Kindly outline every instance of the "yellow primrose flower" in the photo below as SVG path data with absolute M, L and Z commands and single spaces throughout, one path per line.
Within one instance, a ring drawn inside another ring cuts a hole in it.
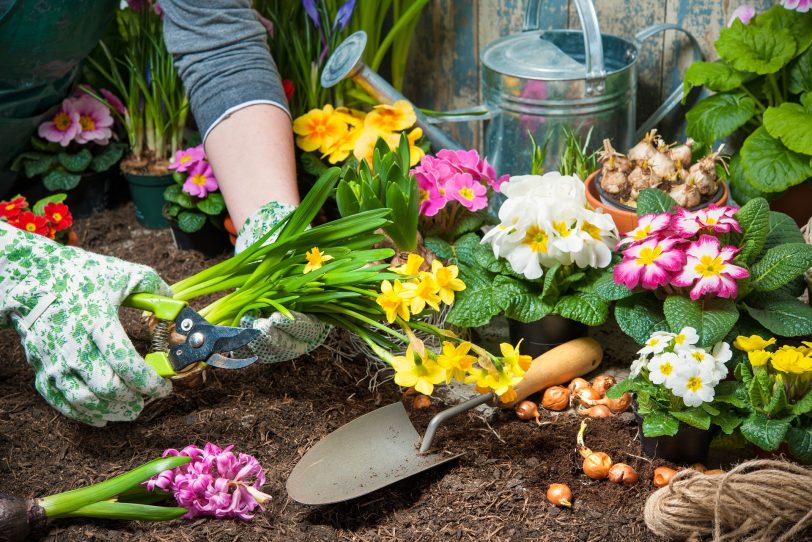
M 753 350 L 748 352 L 748 359 L 750 363 L 753 367 L 757 367 L 765 365 L 769 361 L 770 361 L 773 355 L 771 352 L 764 350 Z
M 358 127 L 349 129 L 344 135 L 340 137 L 330 146 L 323 150 L 322 158 L 326 158 L 330 164 L 336 164 L 345 161 L 353 152 L 356 142 L 362 131 L 362 128 Z
M 744 351 L 764 350 L 768 346 L 773 345 L 776 341 L 775 337 L 766 340 L 757 335 L 751 335 L 750 337 L 740 336 L 737 337 L 734 342 L 734 346 L 738 349 Z
M 308 263 L 305 266 L 303 272 L 305 274 L 322 267 L 326 262 L 334 259 L 334 257 L 330 255 L 321 252 L 318 247 L 313 247 L 310 251 L 306 252 L 305 256 Z
M 377 304 L 383 308 L 389 323 L 393 323 L 398 315 L 407 322 L 410 316 L 408 304 L 408 301 L 402 297 L 403 285 L 399 280 L 395 280 L 393 285 L 387 279 L 381 282 L 381 294 L 376 300 Z
M 425 395 L 431 395 L 435 385 L 445 381 L 446 377 L 446 371 L 433 360 L 429 357 L 424 357 L 418 363 L 415 359 L 413 350 L 410 345 L 407 349 L 405 356 L 397 356 L 393 357 L 392 364 L 396 372 L 394 380 L 397 385 L 404 387 L 414 387 L 416 391 Z
M 474 356 L 468 355 L 472 343 L 465 341 L 456 346 L 452 342 L 444 341 L 442 349 L 442 353 L 437 359 L 437 363 L 446 370 L 446 382 L 448 383 L 453 379 L 463 382 L 468 371 L 476 360 Z
M 353 154 L 358 161 L 366 160 L 367 164 L 372 168 L 374 150 L 378 139 L 382 137 L 392 149 L 389 136 L 394 135 L 382 132 L 375 128 L 364 125 L 359 135 L 356 139 L 353 149 Z
M 515 348 L 509 343 L 500 343 L 500 349 L 503 356 L 503 362 L 507 368 L 509 368 L 515 372 L 523 375 L 529 368 L 532 362 L 532 357 L 528 355 L 521 355 L 519 351 L 521 341 L 519 341 Z
M 427 304 L 436 311 L 440 310 L 439 306 L 440 298 L 435 280 L 432 275 L 428 273 L 423 273 L 421 278 L 404 283 L 401 297 L 410 300 L 410 309 L 413 314 L 417 314 L 423 311 Z
M 420 127 L 416 127 L 407 134 L 407 139 L 409 143 L 410 163 L 410 167 L 416 166 L 421 160 L 425 153 L 423 149 L 415 144 L 416 142 L 423 137 L 423 132 Z M 393 146 L 390 143 L 390 148 L 396 148 L 399 141 Z
M 774 353 L 771 362 L 772 367 L 777 370 L 786 373 L 793 373 L 798 374 L 812 371 L 812 358 L 803 356 L 803 354 L 797 350 L 788 346 L 784 346 Z
M 407 258 L 406 262 L 400 266 L 387 268 L 391 271 L 400 275 L 417 277 L 420 269 L 424 262 L 424 258 L 418 254 L 410 253 Z
M 405 100 L 399 100 L 391 105 L 382 104 L 374 107 L 372 111 L 367 114 L 364 120 L 365 126 L 372 127 L 382 132 L 393 132 L 405 130 L 413 126 L 416 121 L 416 115 L 410 103 Z
M 459 268 L 455 265 L 444 266 L 439 260 L 435 259 L 432 263 L 432 273 L 438 288 L 440 299 L 447 305 L 453 304 L 455 296 L 455 292 L 464 290 L 466 286 L 462 280 L 458 278 Z
M 362 126 L 366 116 L 365 112 L 344 107 L 337 107 L 334 112 L 335 116 L 352 127 Z
M 328 104 L 322 109 L 314 109 L 294 120 L 293 125 L 293 132 L 297 134 L 296 143 L 302 150 L 308 152 L 320 149 L 325 150 L 329 148 L 348 131 L 347 124 L 335 115 L 333 107 Z

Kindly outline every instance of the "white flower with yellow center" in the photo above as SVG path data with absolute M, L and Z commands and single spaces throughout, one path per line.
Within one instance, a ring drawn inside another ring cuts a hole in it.
M 686 406 L 691 407 L 699 406 L 703 403 L 712 402 L 715 396 L 715 386 L 719 382 L 698 363 L 686 363 L 678 367 L 676 374 L 671 382 L 671 390 L 674 395 L 682 398 Z
M 695 328 L 688 326 L 686 326 L 677 334 L 673 338 L 673 344 L 675 351 L 691 350 L 696 343 L 698 342 L 699 338 Z
M 637 353 L 642 355 L 653 354 L 659 354 L 669 347 L 674 335 L 673 333 L 665 332 L 654 332 L 646 342 L 643 348 L 639 349 Z
M 677 369 L 682 362 L 681 358 L 672 352 L 665 352 L 652 358 L 648 363 L 647 367 L 649 371 L 649 380 L 655 384 L 665 384 L 666 387 L 670 388 L 677 373 Z
M 645 367 L 648 360 L 647 359 L 646 355 L 640 355 L 632 364 L 630 368 L 630 373 L 629 378 L 634 378 L 638 376 L 641 370 Z

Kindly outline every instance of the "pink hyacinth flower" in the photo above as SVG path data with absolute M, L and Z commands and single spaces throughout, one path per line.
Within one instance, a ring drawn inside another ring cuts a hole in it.
M 677 245 L 681 240 L 674 238 L 650 239 L 625 249 L 623 253 L 624 260 L 614 268 L 614 281 L 619 284 L 625 284 L 628 288 L 633 289 L 640 283 L 644 289 L 655 289 L 670 282 L 674 274 L 682 268 L 685 262 L 685 254 Z
M 218 184 L 214 176 L 210 165 L 206 161 L 201 161 L 196 164 L 189 172 L 188 176 L 182 187 L 183 191 L 195 197 L 204 198 L 209 193 L 218 189 Z
M 794 10 L 799 12 L 804 13 L 812 9 L 812 0 L 782 0 L 781 4 L 784 8 Z
M 626 245 L 634 245 L 647 240 L 665 235 L 671 223 L 671 215 L 667 213 L 659 214 L 647 214 L 639 217 L 637 227 L 626 233 L 624 238 L 617 244 L 618 247 Z
M 179 172 L 187 172 L 205 160 L 205 152 L 202 144 L 194 147 L 177 151 L 174 159 L 168 167 L 171 170 L 175 170 Z
M 79 120 L 80 130 L 76 136 L 77 143 L 84 144 L 92 142 L 102 145 L 106 145 L 112 136 L 112 128 L 114 120 L 108 107 L 89 95 L 85 94 L 80 97 L 72 101 L 79 116 Z
M 62 108 L 58 111 L 50 121 L 43 122 L 38 128 L 38 135 L 47 140 L 53 142 L 57 142 L 63 147 L 67 147 L 74 139 L 81 129 L 79 121 L 79 113 L 76 109 L 74 103 L 69 99 L 65 99 L 62 104 Z
M 459 173 L 449 180 L 445 188 L 447 197 L 460 203 L 467 209 L 473 212 L 487 207 L 487 188 L 482 184 L 478 182 L 468 173 Z
M 727 26 L 729 27 L 732 26 L 735 20 L 738 19 L 744 24 L 748 24 L 751 19 L 755 16 L 756 12 L 754 7 L 750 5 L 744 4 L 736 8 L 731 15 L 730 19 Z
M 420 206 L 419 211 L 421 215 L 430 217 L 435 215 L 446 206 L 448 200 L 440 191 L 434 178 L 430 175 L 419 171 L 415 176 L 418 186 Z
M 740 233 L 742 229 L 734 216 L 738 208 L 727 206 L 718 207 L 712 203 L 706 208 L 693 212 L 687 210 L 683 208 L 677 208 L 673 221 L 672 227 L 678 235 L 684 238 L 688 238 L 692 237 L 702 230 L 705 230 L 716 233 L 726 233 L 734 230 Z
M 674 286 L 683 287 L 691 287 L 690 298 L 695 301 L 705 294 L 712 294 L 721 298 L 735 298 L 737 294 L 737 280 L 749 277 L 749 272 L 743 268 L 730 263 L 740 249 L 733 246 L 720 247 L 720 243 L 717 238 L 707 235 L 702 235 L 698 241 L 691 243 L 686 252 L 687 261 L 681 273 L 673 278 L 671 282 Z

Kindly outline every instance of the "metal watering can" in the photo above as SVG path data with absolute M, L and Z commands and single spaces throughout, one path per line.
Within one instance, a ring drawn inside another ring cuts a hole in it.
M 702 59 L 701 48 L 692 34 L 675 24 L 655 24 L 636 34 L 633 41 L 600 33 L 596 10 L 591 0 L 574 0 L 583 31 L 559 29 L 540 31 L 542 13 L 540 0 L 530 0 L 527 6 L 523 31 L 491 42 L 481 54 L 484 103 L 474 115 L 457 115 L 451 118 L 430 119 L 415 108 L 418 124 L 435 147 L 456 149 L 461 147 L 437 127 L 436 122 L 489 119 L 485 139 L 485 154 L 498 173 L 520 174 L 530 172 L 532 147 L 531 134 L 539 145 L 548 143 L 544 169 L 557 169 L 565 144 L 565 128 L 574 132 L 584 140 L 589 136 L 590 147 L 595 150 L 604 138 L 610 138 L 617 149 L 625 150 L 666 116 L 682 99 L 682 86 L 677 87 L 660 107 L 635 131 L 636 122 L 637 58 L 643 41 L 661 32 L 672 30 L 683 32 L 690 40 L 695 57 Z M 351 35 L 335 50 L 322 72 L 321 83 L 327 89 L 349 76 L 373 98 L 384 104 L 406 99 L 384 79 L 364 65 L 361 59 L 367 36 L 361 31 Z

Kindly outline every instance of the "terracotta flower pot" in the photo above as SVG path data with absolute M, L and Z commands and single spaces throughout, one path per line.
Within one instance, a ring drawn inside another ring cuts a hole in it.
M 597 176 L 600 171 L 595 171 L 585 180 L 586 198 L 588 203 L 595 209 L 601 208 L 612 217 L 621 234 L 627 232 L 635 228 L 638 223 L 636 211 L 626 210 L 613 206 L 602 201 L 597 187 Z M 714 202 L 707 202 L 707 204 L 714 203 L 720 206 L 724 205 L 728 202 L 729 196 L 729 189 L 725 183 L 719 183 L 723 186 L 722 195 Z

